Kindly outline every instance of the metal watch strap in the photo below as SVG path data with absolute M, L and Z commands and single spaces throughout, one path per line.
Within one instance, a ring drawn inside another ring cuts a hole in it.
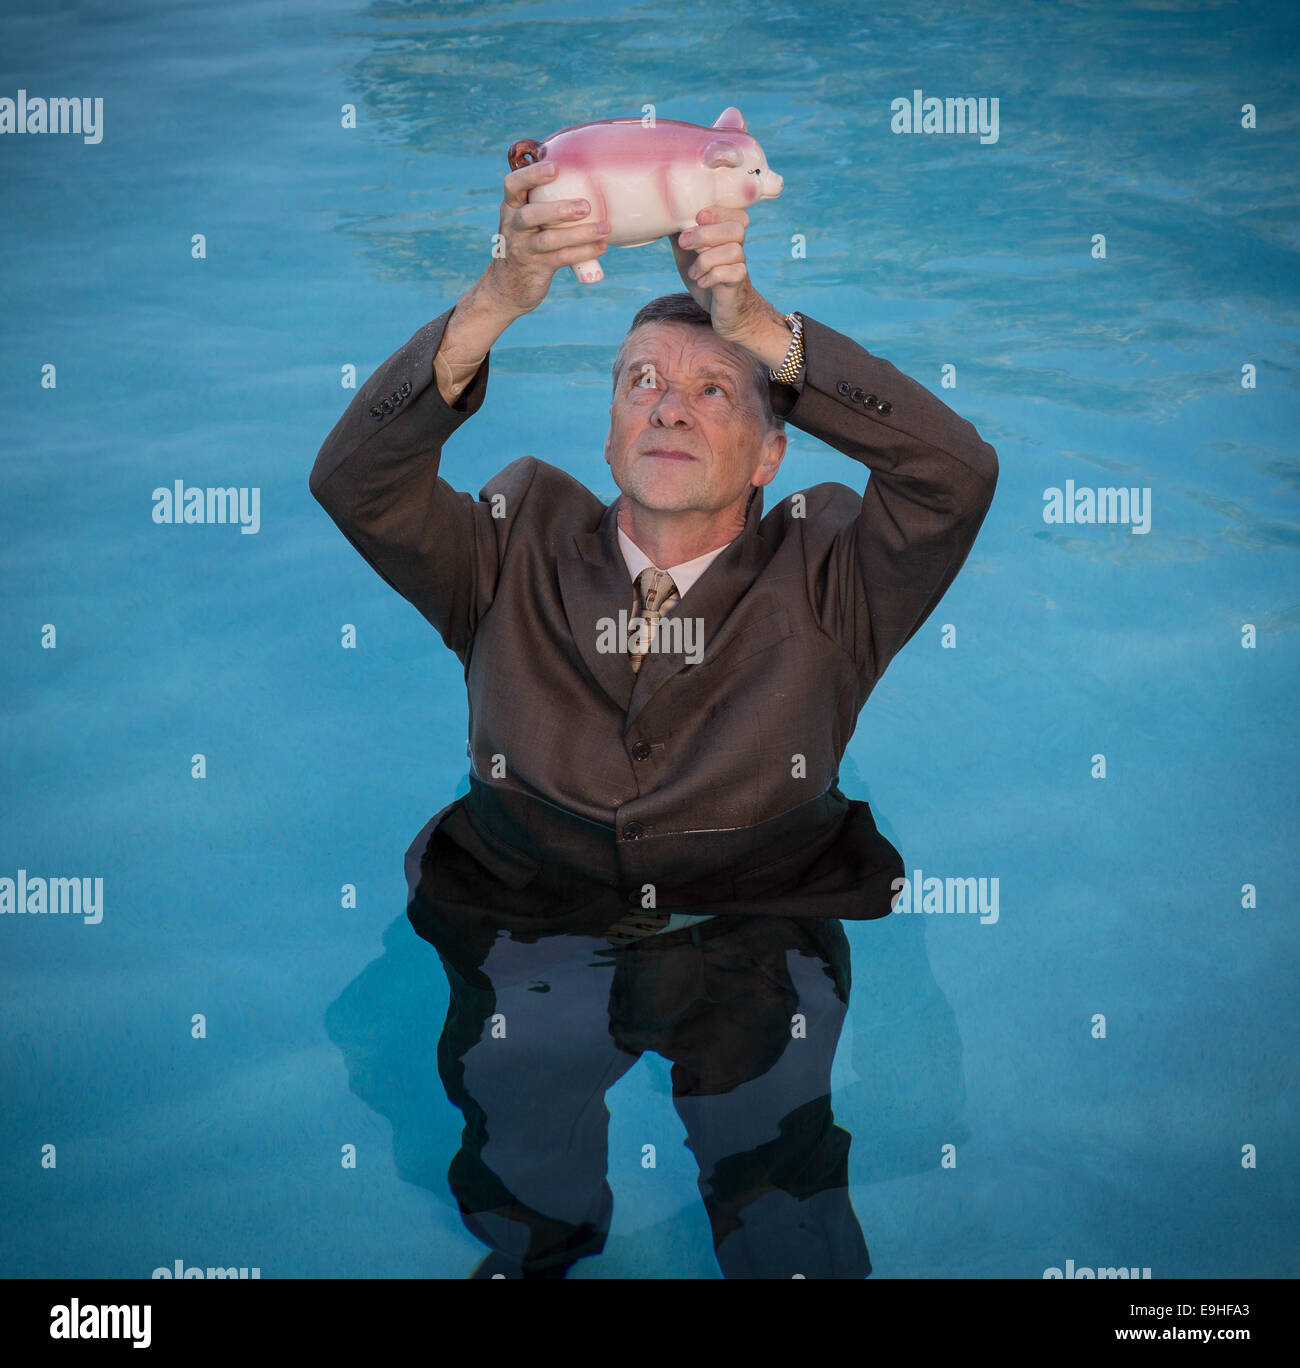
M 804 364 L 803 329 L 803 319 L 796 311 L 785 316 L 785 321 L 794 334 L 789 350 L 783 363 L 778 370 L 769 370 L 769 377 L 773 382 L 791 384 Z

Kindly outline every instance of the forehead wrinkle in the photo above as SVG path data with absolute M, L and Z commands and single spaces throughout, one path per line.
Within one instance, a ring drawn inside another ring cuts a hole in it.
M 714 356 L 705 358 L 705 369 L 692 371 L 692 378 L 726 378 L 737 381 L 744 380 L 745 370 L 729 357 Z M 642 355 L 631 358 L 624 363 L 627 369 L 633 370 L 639 367 L 651 366 L 660 373 L 667 374 L 667 368 L 662 364 L 656 362 L 653 357 Z

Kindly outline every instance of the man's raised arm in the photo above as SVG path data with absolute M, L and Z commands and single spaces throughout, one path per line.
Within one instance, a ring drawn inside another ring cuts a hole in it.
M 452 488 L 439 474 L 442 447 L 454 431 L 481 406 L 487 386 L 489 349 L 510 324 L 542 302 L 556 271 L 605 251 L 608 223 L 572 224 L 589 211 L 585 200 L 528 204 L 528 190 L 554 175 L 554 166 L 539 162 L 506 175 L 498 232 L 506 250 L 453 308 L 418 331 L 366 381 L 322 445 L 309 478 L 310 491 L 368 563 L 428 619 L 462 660 L 478 621 L 493 600 L 502 549 L 527 488 L 506 497 L 505 518 L 495 518 L 488 503 Z
M 871 471 L 857 516 L 828 543 L 816 586 L 824 627 L 852 650 L 869 688 L 935 609 L 966 560 L 990 506 L 998 478 L 997 454 L 974 427 L 921 385 L 851 339 L 804 316 L 804 377 L 793 405 L 783 414 L 786 420 L 864 465 Z M 843 516 L 828 507 L 823 516 Z
M 779 387 L 777 409 L 784 419 L 866 466 L 872 472 L 860 505 L 830 488 L 818 506 L 807 507 L 809 595 L 824 630 L 852 653 L 867 691 L 937 605 L 965 561 L 991 503 L 999 472 L 996 453 L 975 428 L 922 386 L 848 337 L 802 315 L 803 368 L 792 387 Z M 713 206 L 697 215 L 699 226 L 671 240 L 678 271 L 691 294 L 709 311 L 718 335 L 745 348 L 772 371 L 779 370 L 793 345 L 792 333 L 782 316 L 750 283 L 744 252 L 747 212 Z

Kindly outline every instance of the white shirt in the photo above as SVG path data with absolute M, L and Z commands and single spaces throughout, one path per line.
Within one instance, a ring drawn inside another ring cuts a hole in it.
M 729 542 L 724 545 L 691 560 L 665 569 L 672 579 L 679 597 L 684 597 L 687 591 L 717 556 L 728 547 Z M 638 575 L 646 568 L 655 564 L 638 545 L 619 526 L 618 535 L 620 547 L 634 585 Z

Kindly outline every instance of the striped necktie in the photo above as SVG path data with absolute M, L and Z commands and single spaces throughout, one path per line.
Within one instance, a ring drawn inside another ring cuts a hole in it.
M 639 623 L 632 626 L 629 632 L 628 647 L 633 670 L 639 671 L 644 655 L 652 649 L 661 616 L 679 597 L 675 584 L 667 572 L 648 566 L 637 576 L 634 614 L 644 621 L 644 630 Z

